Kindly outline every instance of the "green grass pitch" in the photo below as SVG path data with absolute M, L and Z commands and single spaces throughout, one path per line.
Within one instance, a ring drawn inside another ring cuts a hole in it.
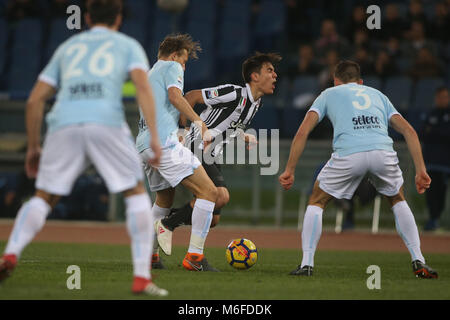
M 168 270 L 154 270 L 155 283 L 170 291 L 168 299 L 187 300 L 257 300 L 342 299 L 450 299 L 450 255 L 442 254 L 427 254 L 427 262 L 439 272 L 439 279 L 433 280 L 416 279 L 411 272 L 409 253 L 352 252 L 320 251 L 316 252 L 316 264 L 314 277 L 295 277 L 287 274 L 299 264 L 300 252 L 296 250 L 267 249 L 259 248 L 258 263 L 250 269 L 242 271 L 234 269 L 226 263 L 225 248 L 206 248 L 206 254 L 211 264 L 221 270 L 221 273 L 198 273 L 185 271 L 180 265 L 187 248 L 175 247 L 171 257 L 162 256 Z M 130 292 L 132 273 L 130 247 L 122 245 L 32 243 L 24 252 L 21 260 L 12 277 L 6 280 L 0 287 L 0 299 L 153 299 L 149 297 L 134 296 Z M 68 265 L 78 265 L 81 270 L 81 290 L 68 290 L 65 284 L 69 276 L 66 272 Z M 369 290 L 366 285 L 367 278 L 371 275 L 365 272 L 369 265 L 378 265 L 381 270 L 381 290 Z M 5 242 L 0 242 L 0 249 L 4 250 Z

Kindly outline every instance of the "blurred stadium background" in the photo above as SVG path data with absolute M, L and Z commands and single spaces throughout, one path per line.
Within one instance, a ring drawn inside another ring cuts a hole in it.
M 185 78 L 185 91 L 227 83 L 241 84 L 240 67 L 245 57 L 255 51 L 275 51 L 282 54 L 283 60 L 277 69 L 278 81 L 275 95 L 263 98 L 264 106 L 256 116 L 253 125 L 254 129 L 279 129 L 281 139 L 279 168 L 283 168 L 288 155 L 290 143 L 312 100 L 324 89 L 332 85 L 331 71 L 339 59 L 350 58 L 359 62 L 365 84 L 382 90 L 420 133 L 423 115 L 433 107 L 435 90 L 440 86 L 450 84 L 450 1 L 426 0 L 397 0 L 375 1 L 341 0 L 337 1 L 279 0 L 189 0 L 186 9 L 176 13 L 162 10 L 155 0 L 126 0 L 122 31 L 137 39 L 146 50 L 151 64 L 155 62 L 159 42 L 170 32 L 187 32 L 200 41 L 203 49 L 198 60 L 188 62 Z M 21 202 L 33 192 L 33 181 L 26 180 L 23 170 L 24 153 L 26 148 L 24 120 L 25 101 L 34 82 L 58 45 L 77 31 L 66 29 L 67 6 L 75 4 L 83 8 L 83 1 L 53 0 L 0 0 L 0 218 L 14 217 Z M 314 131 L 299 166 L 294 191 L 282 192 L 275 176 L 261 176 L 258 165 L 225 165 L 223 170 L 231 195 L 230 204 L 223 210 L 222 223 L 245 223 L 253 225 L 296 226 L 303 212 L 315 173 L 331 152 L 332 126 L 324 120 Z M 120 197 L 108 194 L 102 180 L 90 169 L 77 182 L 71 195 L 63 199 L 51 214 L 49 219 L 96 220 L 123 220 L 123 208 Z M 426 222 L 427 212 L 424 196 L 418 196 L 414 187 L 414 169 L 405 145 L 398 135 L 392 134 L 404 174 L 406 195 L 420 227 Z M 356 227 L 370 227 L 375 201 L 371 197 L 369 201 L 355 201 Z M 123 90 L 129 126 L 136 134 L 138 114 L 131 87 Z M 366 7 L 372 4 L 380 5 L 382 18 L 380 30 L 368 30 L 366 26 Z M 381 202 L 380 226 L 393 229 L 394 221 L 387 204 Z M 340 206 L 336 204 L 330 207 L 324 217 L 324 225 L 333 226 Z M 447 203 L 441 222 L 442 226 L 450 228 L 450 197 L 447 191 Z M 179 188 L 176 203 L 182 204 L 190 194 Z

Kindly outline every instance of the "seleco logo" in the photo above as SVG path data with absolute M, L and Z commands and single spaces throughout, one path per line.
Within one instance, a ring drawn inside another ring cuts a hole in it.
M 376 116 L 369 116 L 361 115 L 363 116 L 354 117 L 353 116 L 352 121 L 355 126 L 362 125 L 380 124 L 379 118 Z

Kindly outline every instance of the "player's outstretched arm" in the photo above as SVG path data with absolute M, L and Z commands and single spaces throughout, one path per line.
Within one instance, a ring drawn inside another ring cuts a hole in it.
M 396 114 L 391 117 L 390 122 L 391 126 L 397 131 L 403 135 L 407 144 L 410 153 L 413 159 L 414 164 L 416 173 L 415 180 L 416 188 L 419 194 L 425 193 L 423 192 L 430 187 L 431 179 L 428 175 L 426 169 L 422 153 L 420 142 L 417 134 L 413 127 L 400 115 Z
M 37 81 L 32 90 L 26 104 L 26 115 L 25 115 L 27 138 L 27 151 L 25 163 L 25 167 L 26 173 L 29 178 L 35 178 L 37 174 L 41 148 L 40 149 L 41 137 L 41 128 L 43 115 L 46 101 L 52 97 L 56 92 L 55 88 L 47 83 L 42 81 Z
M 318 114 L 312 111 L 307 113 L 295 136 L 291 145 L 289 157 L 285 170 L 279 177 L 279 181 L 285 190 L 289 190 L 292 186 L 294 182 L 295 169 L 298 161 L 302 154 L 304 150 L 309 133 L 311 132 L 318 122 L 319 118 Z
M 155 105 L 153 96 L 153 92 L 150 85 L 147 77 L 147 73 L 141 69 L 133 69 L 130 73 L 131 80 L 132 80 L 136 87 L 138 105 L 140 106 L 144 118 L 146 122 L 150 132 L 152 138 L 150 144 L 150 146 L 154 154 L 154 158 L 150 161 L 152 165 L 156 166 L 159 165 L 159 161 L 161 156 L 161 152 L 160 141 L 156 125 L 156 116 Z
M 192 90 L 188 92 L 184 95 L 184 98 L 188 101 L 189 105 L 193 108 L 198 104 L 204 104 L 203 96 L 202 95 L 202 91 L 199 89 L 195 90 Z M 184 125 L 187 130 L 189 130 L 189 127 L 187 123 L 187 119 L 185 115 L 181 113 L 180 117 L 180 121 L 181 121 L 183 120 L 182 124 Z
M 201 119 L 199 115 L 193 110 L 193 106 L 188 102 L 187 98 L 183 97 L 182 93 L 180 89 L 176 87 L 170 87 L 168 90 L 168 95 L 170 103 L 177 109 L 181 112 L 180 113 L 185 115 L 188 120 L 197 124 L 201 124 L 202 128 L 202 134 L 203 140 L 208 141 L 210 140 L 210 136 L 206 137 L 205 134 L 208 129 L 205 123 Z
M 203 104 L 204 102 L 203 96 L 201 90 L 197 89 L 198 90 L 192 90 L 186 93 L 184 97 L 188 102 L 192 108 L 194 108 L 196 104 Z

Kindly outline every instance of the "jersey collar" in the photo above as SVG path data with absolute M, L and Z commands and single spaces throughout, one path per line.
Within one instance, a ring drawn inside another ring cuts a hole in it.
M 250 85 L 247 83 L 246 82 L 247 94 L 247 95 L 252 103 L 252 104 L 255 103 L 254 99 L 252 94 Z
M 91 28 L 90 31 L 95 32 L 106 32 L 111 31 L 111 30 L 105 27 L 101 26 L 95 26 Z

